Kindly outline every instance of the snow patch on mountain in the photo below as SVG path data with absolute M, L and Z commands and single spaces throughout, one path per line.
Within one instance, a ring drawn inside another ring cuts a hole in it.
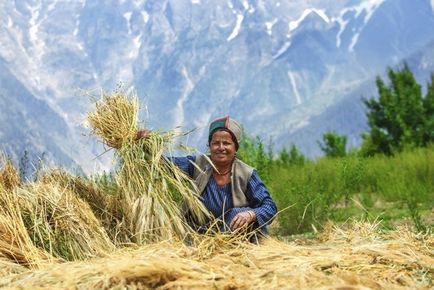
M 371 0 L 369 1 L 363 1 L 359 6 L 355 7 L 356 13 L 356 17 L 359 17 L 361 13 L 365 11 L 366 15 L 364 19 L 364 24 L 366 25 L 376 10 L 385 0 Z M 358 32 L 354 34 L 350 45 L 348 49 L 351 53 L 354 49 L 354 47 L 357 43 L 357 41 L 362 30 L 363 30 L 364 26 L 362 26 L 358 31 Z
M 183 91 L 181 95 L 178 99 L 174 111 L 175 118 L 174 122 L 175 126 L 180 126 L 184 124 L 184 103 L 186 103 L 187 99 L 194 87 L 194 83 L 191 79 L 188 72 L 187 68 L 184 66 L 182 68 L 182 75 L 185 79 L 186 82 Z
M 242 3 L 242 4 L 246 11 L 247 10 L 249 9 L 249 4 L 247 0 L 244 0 Z
M 130 10 L 129 12 L 125 12 L 123 15 L 124 19 L 125 18 L 127 22 L 128 32 L 128 34 L 131 34 L 132 32 L 131 27 L 131 23 L 130 19 L 131 20 L 132 13 Z
M 134 46 L 136 50 L 135 53 L 131 52 L 130 53 L 130 57 L 137 57 L 138 53 L 142 43 L 141 40 L 142 34 L 141 34 L 137 36 L 133 39 Z
M 12 19 L 9 15 L 8 18 L 7 28 L 12 28 L 13 24 L 13 23 Z
M 341 12 L 340 17 L 332 20 L 339 23 L 339 30 L 336 36 L 336 47 L 339 48 L 340 48 L 341 42 L 341 36 L 345 29 L 349 21 L 350 20 L 345 20 L 344 21 L 343 16 L 346 12 L 346 10 L 345 10 Z
M 359 18 L 364 11 L 366 14 L 363 20 L 364 25 L 358 28 L 354 33 L 352 37 L 351 42 L 348 48 L 349 52 L 354 52 L 354 48 L 358 41 L 360 34 L 364 27 L 368 22 L 376 10 L 385 0 L 368 0 L 366 1 L 362 1 L 359 5 L 346 8 L 342 10 L 337 18 L 332 20 L 338 22 L 340 29 L 336 37 L 336 46 L 339 48 L 341 44 L 341 37 L 343 32 L 344 32 L 349 21 L 349 19 L 345 20 L 344 18 L 347 13 L 352 12 L 355 14 L 354 18 Z
M 289 33 L 290 33 L 299 27 L 300 23 L 310 14 L 312 13 L 316 13 L 319 16 L 327 23 L 331 22 L 330 21 L 330 19 L 327 15 L 324 10 L 320 9 L 312 8 L 308 8 L 310 9 L 305 9 L 301 15 L 297 20 L 289 22 Z
M 283 45 L 278 51 L 272 58 L 272 59 L 276 59 L 289 49 L 291 45 L 291 41 L 286 41 Z
M 265 22 L 266 30 L 267 30 L 267 34 L 271 36 L 272 34 L 272 29 L 274 25 L 278 20 L 279 19 L 275 18 L 271 21 Z
M 142 11 L 141 13 L 145 24 L 147 23 L 149 19 L 149 15 L 146 11 Z
M 31 41 L 35 44 L 37 42 L 38 38 L 39 25 L 38 20 L 39 16 L 39 12 L 41 8 L 41 3 L 35 7 L 31 7 L 29 4 L 27 7 L 29 9 L 31 14 L 29 22 L 30 26 L 29 31 L 29 37 Z
M 234 28 L 232 32 L 228 38 L 227 37 L 227 42 L 229 42 L 235 38 L 238 34 L 240 30 L 241 26 L 242 23 L 244 19 L 244 15 L 240 14 L 237 14 L 237 20 Z
M 297 105 L 299 105 L 303 102 L 302 101 L 297 85 L 293 72 L 289 71 L 288 72 L 288 77 L 291 83 L 293 90 L 294 94 L 296 98 Z

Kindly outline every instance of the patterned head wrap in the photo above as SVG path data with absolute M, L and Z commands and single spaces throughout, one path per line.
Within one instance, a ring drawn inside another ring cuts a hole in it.
M 224 129 L 230 133 L 236 143 L 236 147 L 238 148 L 241 138 L 242 129 L 240 124 L 236 121 L 228 116 L 220 118 L 219 118 L 211 122 L 209 128 L 209 140 L 211 140 L 213 133 L 218 129 Z

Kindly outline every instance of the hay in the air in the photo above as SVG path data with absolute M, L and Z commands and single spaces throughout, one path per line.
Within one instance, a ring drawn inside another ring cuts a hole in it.
M 88 120 L 92 128 L 93 135 L 94 134 L 102 139 L 103 143 L 113 148 L 121 148 L 124 144 L 132 142 L 135 138 L 138 127 L 138 111 L 139 105 L 138 98 L 134 96 L 130 98 L 126 97 L 123 91 L 119 90 L 109 94 L 104 92 L 101 99 L 95 103 L 96 110 L 88 114 Z
M 434 262 L 434 254 L 431 246 L 434 240 L 433 234 L 415 234 L 406 229 L 402 229 L 386 234 L 381 233 L 374 227 L 367 225 L 363 229 L 367 235 L 369 229 L 374 232 L 361 239 L 346 239 L 345 236 L 357 228 L 361 229 L 365 225 L 359 224 L 354 227 L 350 225 L 345 230 L 334 226 L 329 233 L 330 239 L 322 242 L 317 240 L 284 242 L 269 238 L 265 240 L 259 245 L 248 243 L 233 247 L 226 247 L 221 251 L 215 251 L 213 255 L 206 257 L 199 253 L 200 249 L 175 242 L 165 242 L 143 246 L 139 248 L 119 251 L 110 256 L 86 261 L 47 266 L 47 269 L 12 275 L 0 279 L 0 286 L 7 285 L 12 288 L 26 288 L 43 287 L 47 288 L 112 289 L 123 289 L 127 288 L 142 289 L 154 288 L 165 289 L 429 289 L 433 288 Z M 400 239 L 391 239 L 391 235 L 400 237 Z
M 121 192 L 123 212 L 130 224 L 129 228 L 136 243 L 149 243 L 173 238 L 184 239 L 187 234 L 193 232 L 189 225 L 185 222 L 181 204 L 185 204 L 198 222 L 203 223 L 209 214 L 194 190 L 192 181 L 176 166 L 167 160 L 164 155 L 171 139 L 175 136 L 172 132 L 161 133 L 157 132 L 152 132 L 145 138 L 136 141 L 136 135 L 138 128 L 138 102 L 136 96 L 128 96 L 124 92 L 118 91 L 111 94 L 103 94 L 101 100 L 96 103 L 96 110 L 88 115 L 88 119 L 94 134 L 101 138 L 105 144 L 118 149 L 117 154 L 119 158 L 118 170 L 115 174 L 115 179 Z

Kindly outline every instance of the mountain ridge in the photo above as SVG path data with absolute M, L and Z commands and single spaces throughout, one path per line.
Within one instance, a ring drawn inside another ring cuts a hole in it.
M 314 130 L 317 117 L 326 125 L 328 110 L 341 102 L 348 105 L 359 100 L 347 96 L 357 94 L 367 81 L 418 52 L 422 53 L 434 38 L 434 1 L 420 0 L 409 2 L 404 0 L 334 1 L 301 1 L 281 2 L 276 0 L 224 1 L 130 1 L 95 2 L 87 1 L 64 2 L 49 0 L 35 2 L 24 0 L 19 2 L 4 2 L 0 7 L 0 54 L 6 67 L 27 89 L 35 98 L 44 102 L 66 123 L 68 134 L 66 140 L 52 140 L 61 145 L 65 154 L 88 170 L 94 168 L 96 162 L 107 165 L 107 160 L 94 159 L 105 149 L 94 141 L 89 140 L 85 119 L 86 113 L 92 109 L 92 103 L 88 95 L 99 94 L 98 89 L 112 90 L 121 82 L 135 90 L 140 97 L 142 106 L 141 117 L 145 126 L 170 130 L 180 124 L 186 130 L 198 128 L 188 139 L 189 144 L 205 151 L 206 124 L 215 117 L 229 114 L 240 120 L 249 134 L 259 136 L 265 140 L 272 136 L 278 149 L 289 145 L 296 138 L 300 149 L 311 157 L 320 154 L 309 137 L 318 135 L 323 127 L 318 125 L 314 134 L 300 134 L 301 130 Z M 358 113 L 353 130 L 358 131 L 363 118 L 359 109 L 353 109 Z M 44 140 L 38 132 L 40 146 L 47 147 L 51 139 Z M 352 137 L 355 146 L 361 138 Z M 3 75 L 5 83 L 11 77 Z

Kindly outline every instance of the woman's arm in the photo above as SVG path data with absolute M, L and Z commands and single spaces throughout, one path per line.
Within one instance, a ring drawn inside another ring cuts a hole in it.
M 194 165 L 191 163 L 196 161 L 196 156 L 187 155 L 189 156 L 181 157 L 166 157 L 167 160 L 173 163 L 188 175 L 191 177 L 193 176 L 194 169 Z
M 247 186 L 246 197 L 249 203 L 249 207 L 234 208 L 227 212 L 225 220 L 230 221 L 230 226 L 233 230 L 246 224 L 249 224 L 256 221 L 259 227 L 261 227 L 270 224 L 277 212 L 277 208 L 266 187 L 255 170 L 254 170 Z

